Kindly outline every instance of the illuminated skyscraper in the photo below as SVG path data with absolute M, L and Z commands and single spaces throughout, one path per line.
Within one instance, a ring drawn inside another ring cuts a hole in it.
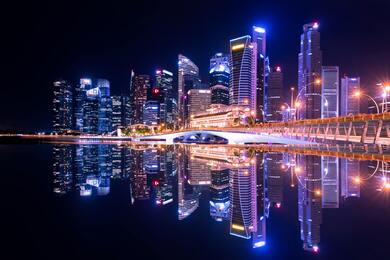
M 229 89 L 230 93 L 230 104 L 235 105 L 240 105 L 248 107 L 252 110 L 256 110 L 256 95 L 253 94 L 256 93 L 256 74 L 257 70 L 256 65 L 256 55 L 253 54 L 256 53 L 256 45 L 253 44 L 250 36 L 245 36 L 231 40 L 230 41 L 231 66 L 230 87 Z
M 298 90 L 300 94 L 299 99 L 303 103 L 299 110 L 298 118 L 302 119 L 307 118 L 307 119 L 320 118 L 321 116 L 321 87 L 314 83 L 321 78 L 322 58 L 322 53 L 320 47 L 320 34 L 318 30 L 319 26 L 317 22 L 313 23 L 305 24 L 303 27 L 303 32 L 300 39 L 300 52 L 298 56 Z
M 173 87 L 173 73 L 167 70 L 163 69 L 156 70 L 156 82 L 157 88 L 159 88 L 162 93 L 162 100 L 160 104 L 160 119 L 161 123 L 164 123 L 167 127 L 173 129 L 177 115 L 177 104 L 176 100 L 174 96 Z
M 198 89 L 192 89 L 188 91 L 188 109 L 189 115 L 190 117 L 198 113 L 201 113 L 206 111 L 211 102 L 211 92 L 210 90 Z
M 265 101 L 264 108 L 266 117 L 266 121 L 282 121 L 282 114 L 281 107 L 284 103 L 282 98 L 284 89 L 283 88 L 283 74 L 280 66 L 275 67 L 270 73 L 268 77 L 268 84 L 266 90 L 265 97 Z
M 345 75 L 345 77 L 341 79 L 341 87 L 340 108 L 340 115 L 344 116 L 357 114 L 360 112 L 360 108 L 359 99 L 354 96 L 354 92 L 360 91 L 360 78 L 358 77 L 353 78 L 347 77 Z
M 63 80 L 53 82 L 54 89 L 53 94 L 54 92 L 53 103 L 53 128 L 55 132 L 62 132 L 73 129 L 73 96 L 72 87 L 67 81 Z
M 54 192 L 60 194 L 64 194 L 71 190 L 74 184 L 73 177 L 73 145 L 64 145 L 53 145 L 53 172 L 54 188 Z
M 354 160 L 342 158 L 340 158 L 340 170 L 341 168 L 340 175 L 341 195 L 343 198 L 354 197 L 360 197 L 360 182 L 357 182 L 356 179 L 360 178 L 360 164 L 358 160 Z
M 127 126 L 130 125 L 131 115 L 131 106 L 130 101 L 128 96 L 111 96 L 112 108 L 112 130 L 116 130 L 119 127 Z
M 136 75 L 132 72 L 131 86 L 130 93 L 130 99 L 132 106 L 132 117 L 131 124 L 142 124 L 143 122 L 143 109 L 147 99 L 148 91 L 150 90 L 151 84 L 149 75 Z
M 256 74 L 255 78 L 256 82 L 256 106 L 255 104 L 256 110 L 256 118 L 261 121 L 264 121 L 265 111 L 264 113 L 265 107 L 265 102 L 267 98 L 268 78 L 270 72 L 269 65 L 269 59 L 266 55 L 266 31 L 263 27 L 253 26 L 252 29 L 252 40 L 254 45 L 256 45 L 254 56 L 254 60 L 255 64 L 253 69 Z
M 86 98 L 86 91 L 92 88 L 92 80 L 88 78 L 83 78 L 81 79 L 80 80 L 80 84 L 79 84 L 75 87 L 74 108 L 74 126 L 75 130 L 79 131 L 83 131 L 83 108 L 84 102 Z
M 323 97 L 321 100 L 321 112 L 322 118 L 329 117 L 335 117 L 339 116 L 339 66 L 322 66 L 322 93 Z
M 83 132 L 85 133 L 92 134 L 96 134 L 98 133 L 99 113 L 99 98 L 100 92 L 98 87 L 96 87 L 86 91 L 86 96 L 83 102 Z
M 101 133 L 107 133 L 111 131 L 111 127 L 112 127 L 111 123 L 112 111 L 112 105 L 110 95 L 110 84 L 108 80 L 104 79 L 97 79 L 97 87 L 99 90 L 100 95 L 99 96 L 99 102 L 98 123 L 98 132 Z
M 154 100 L 147 100 L 143 108 L 143 124 L 151 126 L 156 126 L 159 124 L 160 120 L 160 104 L 158 101 Z
M 221 53 L 217 53 L 217 54 L 213 56 L 210 60 L 210 69 L 209 74 L 210 80 L 209 84 L 211 92 L 211 104 L 220 104 L 229 105 L 229 82 L 230 72 L 229 65 L 230 67 L 229 60 L 229 56 Z
M 322 208 L 338 208 L 339 206 L 339 158 L 327 157 L 321 157 L 322 181 Z
M 186 105 L 189 104 L 186 102 L 188 91 L 191 89 L 199 89 L 201 86 L 201 82 L 199 76 L 199 70 L 197 66 L 189 59 L 183 55 L 179 54 L 178 59 L 178 101 L 179 121 L 180 121 L 179 125 L 185 126 L 188 125 L 189 118 L 188 117 L 188 110 Z

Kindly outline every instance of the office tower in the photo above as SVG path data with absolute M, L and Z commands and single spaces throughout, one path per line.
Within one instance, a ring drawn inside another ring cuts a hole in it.
M 99 100 L 100 92 L 98 87 L 97 87 L 90 89 L 85 92 L 86 94 L 83 104 L 82 108 L 83 112 L 83 131 L 84 133 L 93 134 L 97 134 L 99 129 L 98 125 L 99 121 Z
M 322 66 L 322 94 L 323 98 L 321 100 L 321 118 L 332 117 L 339 117 L 339 66 Z
M 319 26 L 317 22 L 306 24 L 303 27 L 303 32 L 300 39 L 300 52 L 298 56 L 298 91 L 299 95 L 298 100 L 302 103 L 299 109 L 298 118 L 301 119 L 305 119 L 321 118 L 321 88 L 319 84 L 315 84 L 321 79 L 322 57 L 322 53 L 320 47 L 320 34 L 318 30 Z
M 53 103 L 53 112 L 54 116 L 53 121 L 53 128 L 55 132 L 60 133 L 73 129 L 73 96 L 72 87 L 67 81 L 63 80 L 53 82 L 54 89 L 53 94 L 54 92 Z
M 299 178 L 298 185 L 298 217 L 300 224 L 300 229 L 301 239 L 303 242 L 303 249 L 307 251 L 316 252 L 319 250 L 318 245 L 320 241 L 320 226 L 322 221 L 321 178 L 321 157 L 308 155 L 297 155 L 297 166 L 295 169 L 297 173 L 297 178 Z M 297 170 L 296 170 L 298 166 L 299 172 Z
M 147 100 L 145 104 L 143 110 L 143 124 L 151 126 L 156 126 L 159 124 L 160 120 L 160 112 L 159 110 L 160 104 L 158 101 L 154 100 Z
M 92 80 L 88 78 L 83 78 L 81 79 L 80 80 L 80 84 L 76 85 L 75 89 L 74 106 L 74 129 L 81 132 L 83 131 L 83 108 L 84 102 L 86 98 L 86 92 L 87 90 L 92 89 Z
M 159 88 L 162 93 L 162 101 L 160 104 L 160 121 L 165 124 L 167 128 L 173 129 L 174 127 L 177 115 L 177 105 L 173 90 L 173 73 L 167 70 L 163 69 L 156 70 L 156 84 L 157 88 Z
M 229 60 L 229 56 L 221 53 L 217 53 L 217 54 L 213 56 L 210 60 L 209 82 L 209 86 L 211 91 L 211 104 L 220 104 L 229 105 L 229 82 L 230 72 L 229 65 L 230 67 Z
M 360 164 L 358 160 L 353 160 L 344 158 L 340 158 L 340 179 L 341 191 L 341 195 L 343 198 L 354 197 L 360 197 L 360 181 L 355 181 L 360 178 Z
M 331 157 L 321 157 L 322 181 L 322 208 L 339 208 L 339 158 Z
M 341 86 L 340 107 L 340 115 L 344 116 L 358 114 L 360 111 L 360 100 L 354 94 L 359 91 L 360 91 L 360 77 L 356 77 L 352 78 L 345 76 L 345 77 L 341 79 Z
M 200 89 L 201 83 L 199 76 L 199 70 L 197 66 L 189 59 L 183 55 L 179 54 L 178 59 L 178 97 L 179 125 L 186 127 L 189 122 L 187 104 L 187 94 L 190 89 Z
M 132 125 L 137 124 L 142 124 L 143 122 L 143 110 L 145 103 L 147 99 L 148 91 L 150 90 L 151 84 L 149 75 L 136 75 L 132 72 L 131 86 L 130 93 L 130 98 L 132 106 L 132 118 L 131 123 Z
M 192 89 L 188 91 L 188 107 L 189 115 L 190 117 L 196 115 L 194 114 L 205 112 L 211 102 L 211 92 L 210 90 L 196 89 Z
M 131 107 L 130 100 L 128 96 L 113 96 L 111 97 L 112 107 L 112 130 L 116 130 L 117 128 L 124 127 L 130 125 L 131 115 Z
M 264 107 L 266 117 L 266 121 L 282 121 L 282 110 L 281 108 L 284 102 L 282 98 L 283 94 L 283 74 L 280 66 L 275 67 L 269 74 L 268 80 L 268 84 L 266 90 L 266 95 Z
M 64 194 L 71 190 L 73 186 L 73 159 L 72 161 L 73 155 L 73 145 L 61 144 L 59 145 L 53 145 L 53 175 L 54 187 L 53 192 L 60 194 Z
M 229 216 L 230 201 L 229 198 L 229 169 L 212 169 L 211 172 L 210 198 L 210 216 L 217 221 L 227 220 Z
M 266 98 L 267 98 L 268 78 L 270 72 L 269 63 L 269 59 L 266 55 L 266 31 L 264 28 L 253 26 L 252 29 L 252 41 L 256 46 L 254 54 L 254 70 L 256 83 L 256 102 L 255 109 L 256 119 L 260 121 L 264 121 L 266 119 L 264 109 Z
M 112 110 L 112 105 L 110 95 L 110 84 L 108 80 L 104 79 L 97 79 L 97 87 L 99 90 L 100 95 L 99 96 L 98 128 L 98 132 L 101 133 L 107 133 L 111 131 L 112 123 L 111 124 Z
M 230 50 L 231 60 L 230 64 L 231 68 L 230 84 L 229 91 L 230 104 L 235 105 L 241 105 L 249 108 L 254 112 L 256 108 L 256 92 L 256 73 L 257 71 L 254 53 L 256 53 L 256 45 L 252 43 L 250 36 L 245 36 L 230 40 Z

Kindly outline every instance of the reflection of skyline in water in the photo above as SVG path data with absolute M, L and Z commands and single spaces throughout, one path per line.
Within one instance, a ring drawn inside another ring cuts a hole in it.
M 336 209 L 340 207 L 340 201 L 354 197 L 360 197 L 361 179 L 370 179 L 379 190 L 386 180 L 387 168 L 377 167 L 379 163 L 369 162 L 368 172 L 361 172 L 360 162 L 352 159 L 309 155 L 268 152 L 252 149 L 225 147 L 197 146 L 132 147 L 113 145 L 70 145 L 53 145 L 53 162 L 54 192 L 60 194 L 76 191 L 82 196 L 105 196 L 109 194 L 111 181 L 125 181 L 129 183 L 129 192 L 132 204 L 142 201 L 151 201 L 155 206 L 177 205 L 178 220 L 188 219 L 199 207 L 201 202 L 200 198 L 203 194 L 208 195 L 210 217 L 216 221 L 227 223 L 230 235 L 246 239 L 251 239 L 253 248 L 261 247 L 266 244 L 266 230 L 267 221 L 270 217 L 270 207 L 277 209 L 283 207 L 284 189 L 297 189 L 298 209 L 297 216 L 300 228 L 300 236 L 304 250 L 315 252 L 319 251 L 320 241 L 320 231 L 323 209 Z M 371 174 L 377 170 L 381 178 Z

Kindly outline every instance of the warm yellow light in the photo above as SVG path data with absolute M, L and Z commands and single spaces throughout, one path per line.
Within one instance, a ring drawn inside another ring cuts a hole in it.
M 283 163 L 281 166 L 281 169 L 285 169 L 286 167 Z
M 232 224 L 232 228 L 238 230 L 244 231 L 244 227 L 240 225 L 234 224 Z
M 320 83 L 321 85 L 321 79 L 316 79 L 315 82 L 315 84 L 319 85 Z
M 283 104 L 281 107 L 282 111 L 283 110 L 286 108 Z
M 295 107 L 299 108 L 301 104 L 299 103 L 301 102 L 296 102 L 295 105 Z
M 384 89 L 386 92 L 390 92 L 390 85 L 386 85 L 384 88 Z
M 319 196 L 320 194 L 321 196 L 321 191 L 320 190 L 316 190 L 315 193 L 315 194 Z
M 359 184 L 361 181 L 362 180 L 358 177 L 355 177 L 354 180 L 355 183 Z
M 384 189 L 389 190 L 390 190 L 390 182 L 386 182 L 384 185 Z
M 238 44 L 233 46 L 232 45 L 232 50 L 236 50 L 244 48 L 245 45 L 243 44 Z
M 301 168 L 299 167 L 295 167 L 295 172 L 297 173 L 301 172 Z
M 294 91 L 295 88 L 293 87 L 291 87 L 291 91 Z
M 361 96 L 361 92 L 360 91 L 356 91 L 354 94 L 354 96 L 359 97 Z

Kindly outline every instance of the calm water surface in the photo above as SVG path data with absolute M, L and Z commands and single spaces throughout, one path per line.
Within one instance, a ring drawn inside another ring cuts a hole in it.
M 252 148 L 230 148 L 226 146 L 144 146 L 132 147 L 123 145 L 89 144 L 82 145 L 64 144 L 0 145 L 0 155 L 5 205 L 8 218 L 4 222 L 7 240 L 6 248 L 12 258 L 53 259 L 188 259 L 295 259 L 310 258 L 333 259 L 384 259 L 388 254 L 390 227 L 389 221 L 390 191 L 384 186 L 390 176 L 388 164 L 380 161 L 359 161 L 350 159 L 265 151 Z

